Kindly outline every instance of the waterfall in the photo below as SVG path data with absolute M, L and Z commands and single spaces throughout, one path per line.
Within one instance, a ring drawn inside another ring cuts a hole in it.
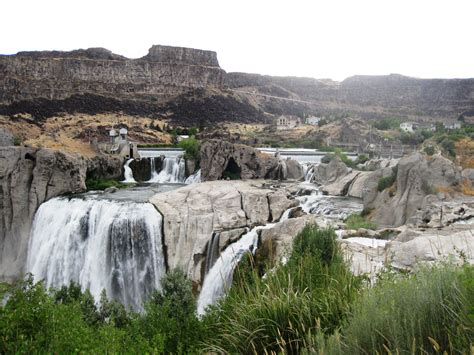
M 208 243 L 207 250 L 206 259 L 205 270 L 206 274 L 207 274 L 219 256 L 219 252 L 220 252 L 219 248 L 220 240 L 220 232 L 213 232 L 211 239 Z
M 191 175 L 187 178 L 186 177 L 185 184 L 201 183 L 201 171 L 199 168 L 199 170 L 195 172 L 195 173 Z
M 313 163 L 300 163 L 303 169 L 303 171 L 305 182 L 312 182 L 315 172 L 314 173 L 315 164 Z
M 224 296 L 226 292 L 231 286 L 233 273 L 236 266 L 246 252 L 250 252 L 255 253 L 257 247 L 259 230 L 272 228 L 276 223 L 271 223 L 266 225 L 253 228 L 245 234 L 236 242 L 230 245 L 221 253 L 219 257 L 208 271 L 208 261 L 206 258 L 206 273 L 202 287 L 198 300 L 197 310 L 200 315 L 204 314 L 206 307 L 214 303 L 219 299 Z M 346 198 L 339 199 L 323 195 L 316 187 L 310 195 L 300 196 L 296 197 L 302 210 L 309 214 L 316 214 L 334 218 L 343 219 L 356 211 L 360 212 L 362 205 L 357 201 L 352 202 Z M 289 219 L 291 212 L 295 207 L 286 210 L 282 215 L 278 223 Z M 214 234 L 212 238 L 208 243 L 208 257 L 210 255 L 209 246 L 213 244 L 214 240 Z
M 119 301 L 126 306 L 138 310 L 142 309 L 143 302 L 152 291 L 160 288 L 160 280 L 165 272 L 161 230 L 162 224 L 162 217 L 150 203 L 73 198 L 53 198 L 40 206 L 34 218 L 28 250 L 27 270 L 33 274 L 36 281 L 44 279 L 47 287 L 58 287 L 68 284 L 72 281 L 79 283 L 83 289 L 89 289 L 97 301 L 103 289 L 107 292 L 108 297 Z
M 197 303 L 197 312 L 201 315 L 205 313 L 205 309 L 210 305 L 215 303 L 218 299 L 222 297 L 231 286 L 234 269 L 240 261 L 243 255 L 247 252 L 255 253 L 258 242 L 258 231 L 262 229 L 268 229 L 274 226 L 275 222 L 264 226 L 255 227 L 242 236 L 239 240 L 231 244 L 224 250 L 206 275 L 203 284 Z
M 129 165 L 134 159 L 128 159 L 124 166 L 124 174 L 125 180 L 121 181 L 124 183 L 134 183 L 136 182 L 133 176 L 133 174 L 132 170 Z
M 151 158 L 152 178 L 147 182 L 158 183 L 184 183 L 186 178 L 185 177 L 185 160 L 180 157 L 165 157 L 163 161 L 161 170 L 157 175 L 154 166 L 154 160 L 155 159 Z

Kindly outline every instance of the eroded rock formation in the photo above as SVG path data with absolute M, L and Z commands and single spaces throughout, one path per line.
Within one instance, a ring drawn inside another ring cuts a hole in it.
M 214 181 L 195 185 L 191 185 L 169 192 L 154 195 L 150 200 L 164 217 L 164 224 L 163 228 L 168 268 L 174 268 L 179 267 L 186 271 L 191 279 L 198 285 L 203 278 L 207 246 L 214 231 L 221 231 L 221 249 L 225 248 L 228 243 L 238 238 L 245 232 L 245 228 L 265 224 L 279 219 L 285 210 L 297 204 L 289 196 L 280 190 L 273 190 L 265 187 L 263 181 Z
M 0 278 L 10 280 L 16 277 L 22 272 L 25 263 L 31 225 L 35 212 L 41 203 L 53 197 L 66 193 L 84 191 L 87 166 L 83 159 L 50 150 L 19 147 L 2 147 L 0 151 L 0 254 Z
M 255 149 L 245 145 L 239 144 L 234 144 L 220 140 L 211 139 L 202 143 L 200 152 L 201 158 L 201 174 L 203 181 L 207 181 L 216 180 L 228 177 L 238 179 L 269 179 L 278 178 L 279 159 L 268 154 L 263 153 Z

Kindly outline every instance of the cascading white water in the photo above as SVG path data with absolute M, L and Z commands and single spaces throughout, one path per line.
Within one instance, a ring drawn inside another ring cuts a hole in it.
M 262 229 L 267 229 L 272 227 L 276 224 L 274 223 L 263 226 L 259 226 L 252 229 L 245 234 L 237 241 L 231 244 L 224 250 L 206 275 L 204 281 L 197 303 L 197 313 L 200 315 L 204 314 L 207 307 L 215 302 L 225 294 L 232 282 L 233 271 L 245 253 L 250 252 L 254 253 L 257 247 L 258 239 L 258 231 Z
M 186 178 L 185 175 L 185 160 L 180 157 L 165 157 L 162 163 L 162 169 L 157 175 L 154 168 L 154 161 L 151 157 L 152 174 L 152 178 L 147 182 L 158 183 L 184 183 Z
M 201 171 L 199 168 L 199 170 L 195 172 L 195 173 L 191 175 L 187 178 L 186 177 L 185 184 L 201 183 Z
M 129 165 L 134 159 L 128 159 L 124 166 L 124 174 L 125 180 L 121 181 L 124 183 L 134 183 L 136 182 L 134 178 L 132 170 Z
M 254 254 L 257 247 L 259 230 L 272 228 L 276 223 L 271 223 L 264 226 L 259 226 L 254 228 L 245 234 L 236 242 L 230 245 L 225 249 L 205 276 L 201 292 L 198 299 L 197 313 L 201 315 L 205 313 L 206 307 L 214 303 L 226 293 L 232 282 L 233 271 L 245 253 L 250 251 Z M 318 188 L 314 187 L 313 191 L 310 195 L 300 196 L 296 198 L 299 202 L 299 206 L 305 212 L 309 214 L 316 214 L 341 219 L 345 218 L 350 214 L 361 209 L 360 203 L 356 203 L 352 204 L 347 201 L 347 206 L 336 206 L 337 200 L 328 196 L 324 196 Z M 283 213 L 278 223 L 288 220 L 292 210 L 296 207 L 292 207 Z M 307 190 L 307 184 L 303 184 Z
M 162 217 L 150 203 L 73 198 L 54 198 L 42 204 L 36 213 L 32 228 L 28 251 L 27 270 L 32 273 L 36 281 L 44 279 L 47 287 L 60 287 L 74 281 L 80 284 L 83 289 L 88 288 L 97 301 L 104 288 L 108 296 L 121 302 L 127 307 L 141 309 L 143 302 L 152 291 L 160 288 L 160 280 L 165 272 L 161 230 L 162 224 Z

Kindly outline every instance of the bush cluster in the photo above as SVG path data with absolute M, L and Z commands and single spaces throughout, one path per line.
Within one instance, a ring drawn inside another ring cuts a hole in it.
M 138 313 L 127 310 L 119 303 L 108 300 L 104 292 L 99 303 L 95 302 L 91 294 L 73 283 L 58 290 L 46 290 L 42 282 L 34 284 L 31 274 L 22 282 L 10 287 L 2 286 L 9 296 L 7 302 L 0 306 L 0 353 L 163 353 L 178 354 L 207 353 L 363 354 L 390 353 L 394 354 L 429 353 L 467 354 L 472 351 L 474 335 L 474 266 L 467 264 L 461 267 L 448 264 L 421 268 L 410 274 L 387 271 L 379 274 L 377 283 L 371 288 L 363 277 L 354 276 L 345 262 L 334 232 L 330 229 L 321 229 L 314 225 L 307 225 L 294 240 L 293 249 L 285 264 L 271 265 L 255 261 L 251 252 L 243 259 L 244 263 L 234 271 L 234 281 L 227 296 L 200 318 L 196 316 L 195 301 L 191 283 L 181 271 L 170 271 L 162 280 L 162 290 L 151 295 L 142 312 Z

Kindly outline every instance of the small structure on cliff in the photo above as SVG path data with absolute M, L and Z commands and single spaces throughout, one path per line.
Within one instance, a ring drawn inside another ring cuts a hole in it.
M 130 141 L 128 135 L 128 131 L 126 127 L 122 126 L 118 131 L 114 128 L 111 128 L 108 132 L 109 141 L 99 141 L 97 137 L 96 137 L 91 141 L 91 145 L 95 151 L 101 153 L 117 155 L 121 156 L 125 158 L 130 158 L 137 157 L 138 155 L 137 143 Z
M 278 130 L 286 130 L 293 129 L 297 127 L 301 124 L 301 121 L 299 117 L 294 116 L 280 115 L 276 120 L 276 125 Z

